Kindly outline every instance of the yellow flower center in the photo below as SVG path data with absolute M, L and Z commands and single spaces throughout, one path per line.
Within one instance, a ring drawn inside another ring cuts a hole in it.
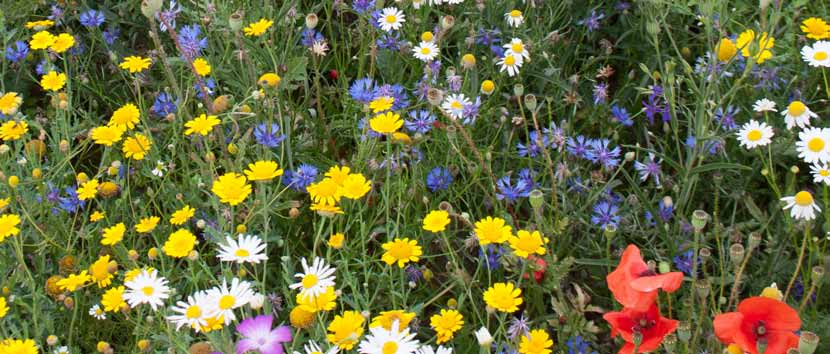
M 393 246 L 388 252 L 396 259 L 409 259 L 412 254 L 412 250 L 410 246 L 404 243 L 405 244 L 398 244 Z
M 794 200 L 797 205 L 804 207 L 809 206 L 813 204 L 813 199 L 812 195 L 808 192 L 804 191 L 801 191 L 795 195 Z
M 426 55 L 430 54 L 431 51 L 430 50 L 428 47 L 423 47 L 421 50 L 421 54 Z
M 809 149 L 814 152 L 818 152 L 822 150 L 824 148 L 825 144 L 824 140 L 820 138 L 816 137 L 810 140 L 807 145 L 808 149 Z
M 187 308 L 185 315 L 188 319 L 192 319 L 199 318 L 201 315 L 201 310 L 199 306 L 197 305 L 192 305 Z
M 762 138 L 762 134 L 760 130 L 751 130 L 747 135 L 747 139 L 750 141 L 754 142 L 759 140 Z
M 818 172 L 820 176 L 826 177 L 830 175 L 830 170 L 824 169 L 822 169 L 818 171 Z
M 515 65 L 516 61 L 516 60 L 512 55 L 508 55 L 510 56 L 505 57 L 504 64 L 508 66 L 512 66 Z
M 387 15 L 386 18 L 386 22 L 390 24 L 393 24 L 397 22 L 397 17 L 394 15 Z
M 382 348 L 382 353 L 385 354 L 393 354 L 397 352 L 398 347 L 397 343 L 392 341 L 385 342 Z
M 151 286 L 147 286 L 143 288 L 142 287 L 142 292 L 147 296 L 152 296 L 154 292 L 154 288 Z
M 814 52 L 813 58 L 818 61 L 823 61 L 827 59 L 828 57 L 828 53 L 823 51 L 819 51 L 815 53 Z
M 454 109 L 463 109 L 463 105 L 458 101 L 453 101 L 450 106 Z
M 794 101 L 789 104 L 787 111 L 788 110 L 789 115 L 796 117 L 800 116 L 806 112 L 807 108 L 805 104 L 800 101 Z
M 511 46 L 511 50 L 516 53 L 522 53 L 524 49 L 524 47 L 522 43 L 513 43 Z
M 219 302 L 219 306 L 221 310 L 225 310 L 229 309 L 233 307 L 235 303 L 235 297 L 232 295 L 225 295 L 221 297 Z
M 302 282 L 302 286 L 307 289 L 312 287 L 318 283 L 318 278 L 316 275 L 312 274 L 308 274 L 303 277 Z
M 248 257 L 250 254 L 248 250 L 243 249 L 239 249 L 235 251 L 234 255 L 241 258 L 244 257 Z
M 519 10 L 513 10 L 510 12 L 510 16 L 515 18 L 520 17 L 522 16 L 522 12 Z

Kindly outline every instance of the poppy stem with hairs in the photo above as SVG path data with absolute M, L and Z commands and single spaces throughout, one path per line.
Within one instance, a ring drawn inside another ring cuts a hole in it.
M 783 297 L 781 301 L 786 301 L 789 294 L 801 269 L 801 264 L 804 258 L 806 247 L 810 234 L 811 223 L 807 222 L 804 226 L 804 236 L 796 265 L 796 268 L 789 282 Z

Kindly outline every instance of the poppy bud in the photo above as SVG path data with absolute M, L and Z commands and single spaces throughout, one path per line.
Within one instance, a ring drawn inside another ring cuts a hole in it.
M 229 26 L 232 31 L 235 32 L 239 31 L 242 27 L 243 26 L 243 22 L 244 12 L 241 10 L 239 10 L 230 15 L 229 20 Z
M 544 198 L 543 192 L 537 189 L 533 189 L 529 194 L 529 202 L 533 209 L 537 214 L 541 214 Z
M 434 88 L 430 88 L 427 92 L 427 99 L 429 103 L 435 106 L 440 106 L 443 100 L 443 93 L 441 90 Z
M 453 209 L 451 204 L 449 202 L 443 201 L 441 202 L 440 202 L 438 207 L 440 211 L 441 210 L 446 211 L 451 213 Z
M 70 310 L 74 308 L 74 299 L 71 297 L 66 297 L 65 299 L 64 297 L 63 303 L 65 307 L 66 308 Z
M 705 299 L 709 294 L 711 287 L 710 282 L 706 279 L 700 279 L 696 281 L 695 282 L 695 288 L 697 292 L 700 297 Z
M 450 15 L 446 15 L 441 18 L 441 28 L 445 30 L 447 30 L 453 27 L 455 22 L 455 18 L 454 17 Z
M 817 348 L 820 338 L 815 333 L 807 331 L 802 331 L 799 339 L 798 350 L 803 354 L 813 354 Z
M 608 239 L 613 238 L 617 230 L 617 229 L 616 225 L 610 223 L 606 225 L 604 229 L 604 233 L 605 237 L 610 238 Z
M 745 252 L 744 246 L 736 243 L 729 247 L 729 251 L 730 257 L 732 261 L 735 266 L 739 266 L 742 261 L 744 260 Z
M 300 214 L 299 208 L 293 207 L 289 210 L 289 217 L 292 219 L 297 218 Z
M 513 86 L 513 91 L 515 96 L 523 96 L 524 92 L 524 86 L 521 84 L 517 84 Z
M 527 94 L 529 95 L 524 96 L 524 103 L 528 110 L 533 111 L 535 111 L 537 106 L 537 101 L 536 96 L 532 94 Z
M 677 327 L 677 331 L 678 337 L 682 342 L 686 343 L 690 340 L 691 336 L 691 326 L 689 322 L 680 322 Z
M 160 11 L 163 5 L 163 0 L 143 0 L 141 3 L 141 11 L 143 15 L 149 19 L 155 17 L 156 13 Z
M 139 256 L 138 252 L 136 250 L 132 249 L 128 251 L 128 259 L 132 260 L 130 261 L 134 261 L 138 260 Z
M 626 162 L 630 162 L 634 160 L 636 156 L 635 152 L 631 151 L 633 152 L 629 152 L 625 153 L 624 158 Z
M 816 285 L 817 286 L 822 283 L 824 277 L 825 271 L 824 267 L 820 266 L 816 266 L 812 268 L 812 280 Z
M 702 210 L 694 210 L 692 217 L 692 225 L 696 232 L 700 232 L 706 225 L 709 219 L 709 214 Z
M 754 250 L 755 248 L 759 246 L 762 239 L 762 235 L 760 233 L 756 232 L 752 232 L 749 236 L 749 240 L 748 245 L 750 250 Z

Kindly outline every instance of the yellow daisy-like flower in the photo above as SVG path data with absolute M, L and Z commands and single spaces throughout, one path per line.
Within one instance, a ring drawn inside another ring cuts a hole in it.
M 58 73 L 53 70 L 44 75 L 41 79 L 40 84 L 44 90 L 57 91 L 63 88 L 65 84 L 66 80 L 66 75 L 63 73 Z
M 484 300 L 488 306 L 501 312 L 511 313 L 518 310 L 518 306 L 522 304 L 521 289 L 517 288 L 516 289 L 512 283 L 495 283 L 483 294 Z
M 90 136 L 96 144 L 107 146 L 111 146 L 115 143 L 119 142 L 122 138 L 125 128 L 117 126 L 101 126 L 93 128 L 90 133 Z
M 738 48 L 732 40 L 728 38 L 724 37 L 719 42 L 716 48 L 716 52 L 718 60 L 722 62 L 727 62 L 733 58 L 737 53 Z
M 539 329 L 530 331 L 527 335 L 522 336 L 519 346 L 519 354 L 550 354 L 553 341 L 545 330 Z
M 394 322 L 397 321 L 399 325 L 399 328 L 407 328 L 412 320 L 416 317 L 414 312 L 408 312 L 401 310 L 392 310 L 390 311 L 383 311 L 378 315 L 373 318 L 369 325 L 369 328 L 382 327 L 387 330 L 391 330 Z
M 363 325 L 365 320 L 358 311 L 346 311 L 341 315 L 337 315 L 329 324 L 327 328 L 328 333 L 326 339 L 332 344 L 336 345 L 342 350 L 351 350 L 358 342 L 364 330 Z
M 33 35 L 29 43 L 30 48 L 34 50 L 45 49 L 49 48 L 55 41 L 56 37 L 47 31 L 39 31 Z
M 220 124 L 220 120 L 215 116 L 211 115 L 201 114 L 200 116 L 189 121 L 185 123 L 185 127 L 189 128 L 183 133 L 186 135 L 190 135 L 195 133 L 203 136 L 207 136 L 210 132 L 216 125 Z
M 389 110 L 393 106 L 394 98 L 389 96 L 382 96 L 375 99 L 370 102 L 369 107 L 373 113 L 377 113 Z
M 132 73 L 139 73 L 146 69 L 150 67 L 152 61 L 148 58 L 143 58 L 139 56 L 127 56 L 119 65 L 119 67 Z
M 34 340 L 30 339 L 7 339 L 0 343 L 0 353 L 7 354 L 38 354 L 38 348 Z
M 279 85 L 281 80 L 280 76 L 275 73 L 268 73 L 262 74 L 258 80 L 259 85 L 273 88 Z
M 125 290 L 125 286 L 117 286 L 109 289 L 103 294 L 101 300 L 101 304 L 106 312 L 116 312 L 123 308 L 127 306 L 127 304 L 123 297 Z
M 463 324 L 464 324 L 463 317 L 457 310 L 450 310 L 442 309 L 439 314 L 433 315 L 430 319 L 430 325 L 436 332 L 437 338 L 435 343 L 439 344 L 447 342 L 453 338 L 455 333 L 462 328 Z
M 359 173 L 355 174 L 350 174 L 342 183 L 340 187 L 340 192 L 343 197 L 354 200 L 361 198 L 371 191 L 371 181 L 366 179 L 362 174 Z
M 178 258 L 186 257 L 193 249 L 197 238 L 187 229 L 179 229 L 171 234 L 163 247 L 164 253 L 171 257 Z
M 146 217 L 141 219 L 138 224 L 134 226 L 135 231 L 139 233 L 148 233 L 154 230 L 159 222 L 160 218 L 156 216 L 152 216 L 150 217 Z
M 315 317 L 313 312 L 310 312 L 304 309 L 300 306 L 296 306 L 289 312 L 289 321 L 292 327 L 299 329 L 307 329 L 313 324 Z
M 249 24 L 247 27 L 243 28 L 243 31 L 246 36 L 259 37 L 273 25 L 273 21 L 264 19 L 260 19 L 259 21 Z
M 489 244 L 499 244 L 507 241 L 510 236 L 512 236 L 512 227 L 506 224 L 505 220 L 501 218 L 494 218 L 490 216 L 476 222 L 474 231 L 478 239 L 481 246 L 485 246 Z
M 306 189 L 314 203 L 330 205 L 336 205 L 341 198 L 340 187 L 332 178 L 325 178 L 319 182 L 308 185 Z
M 204 77 L 210 74 L 212 69 L 209 63 L 203 58 L 196 58 L 192 63 L 193 66 L 197 74 Z
M 310 206 L 310 210 L 315 211 L 322 216 L 328 217 L 332 217 L 339 214 L 343 214 L 342 210 L 339 206 L 323 203 L 314 203 Z
M 67 33 L 62 33 L 54 37 L 54 40 L 50 46 L 50 49 L 56 53 L 62 53 L 74 46 L 75 42 L 75 38 L 71 35 Z
M 125 140 L 122 149 L 125 157 L 135 160 L 143 160 L 147 152 L 149 152 L 150 147 L 152 144 L 148 138 L 142 134 L 136 133 L 134 137 L 130 137 Z
M 450 223 L 449 214 L 447 211 L 441 210 L 434 210 L 429 212 L 423 220 L 422 229 L 435 233 L 440 232 L 445 230 L 447 225 Z
M 20 121 L 10 120 L 0 125 L 0 139 L 9 141 L 18 139 L 26 133 L 28 132 L 28 123 L 25 121 Z
M 330 178 L 336 182 L 337 184 L 342 186 L 344 182 L 349 175 L 351 170 L 348 166 L 339 166 L 335 165 L 330 168 L 325 174 L 324 176 Z
M 140 112 L 138 107 L 131 103 L 128 103 L 115 110 L 112 115 L 109 121 L 108 125 L 120 127 L 126 129 L 134 129 L 136 124 L 140 121 Z
M 418 262 L 422 253 L 422 248 L 418 245 L 416 240 L 411 240 L 408 238 L 395 238 L 395 239 L 382 245 L 382 248 L 386 251 L 382 256 L 382 261 L 389 265 L 397 264 L 402 269 L 408 262 Z
M 2 318 L 6 316 L 8 312 L 9 308 L 6 301 L 5 297 L 0 297 L 0 318 Z
M 92 179 L 82 183 L 77 190 L 78 199 L 83 201 L 95 198 L 98 192 L 99 183 L 96 179 Z
M 539 231 L 530 232 L 525 230 L 518 230 L 517 235 L 509 237 L 509 243 L 511 248 L 518 257 L 527 258 L 532 254 L 543 255 L 546 253 L 545 245 L 550 241 L 547 237 L 543 237 Z
M 53 26 L 54 25 L 54 21 L 46 19 L 47 20 L 31 21 L 30 21 L 25 24 L 25 28 L 30 29 L 40 30 L 48 28 Z
M 98 258 L 90 267 L 89 271 L 92 277 L 92 280 L 96 282 L 99 288 L 104 288 L 110 285 L 113 275 L 109 270 L 111 261 L 109 255 L 105 255 Z
M 316 296 L 302 296 L 299 294 L 296 295 L 297 306 L 306 311 L 311 313 L 315 313 L 319 311 L 332 311 L 336 306 L 337 295 L 333 286 L 325 288 L 325 291 Z
M 8 116 L 13 115 L 17 113 L 18 109 L 22 102 L 22 98 L 15 92 L 7 92 L 7 93 L 0 95 L 0 113 Z
M 96 222 L 104 218 L 105 217 L 105 213 L 100 211 L 94 211 L 90 216 L 90 222 Z
M 736 45 L 741 51 L 742 56 L 747 57 L 753 56 L 759 64 L 772 57 L 771 49 L 774 47 L 775 39 L 764 32 L 757 39 L 754 30 L 746 30 L 739 35 L 736 41 Z
M 85 269 L 78 274 L 71 274 L 65 278 L 57 282 L 57 286 L 58 286 L 60 290 L 65 291 L 73 292 L 84 285 L 92 280 L 92 278 Z
M 283 169 L 278 168 L 278 164 L 274 161 L 258 161 L 248 165 L 248 169 L 244 171 L 245 174 L 250 181 L 268 181 L 283 174 Z
M 338 232 L 331 235 L 327 241 L 327 245 L 332 248 L 335 249 L 340 249 L 343 247 L 345 239 L 345 235 L 342 233 Z
M 396 113 L 390 112 L 385 112 L 387 113 L 380 114 L 376 116 L 369 121 L 371 129 L 380 134 L 388 134 L 393 133 L 399 129 L 400 129 L 403 124 L 403 120 L 400 119 L 400 115 Z
M 20 231 L 18 227 L 21 221 L 20 217 L 15 214 L 5 214 L 0 217 L 0 242 L 4 241 L 7 238 L 13 236 L 18 235 Z
M 189 206 L 190 205 L 186 205 L 178 210 L 172 213 L 170 221 L 170 224 L 175 225 L 179 225 L 183 224 L 188 221 L 192 217 L 193 217 L 195 213 L 195 209 Z
M 247 178 L 234 172 L 229 172 L 219 177 L 213 184 L 211 191 L 218 196 L 221 202 L 234 206 L 239 204 L 244 201 L 251 192 L 251 186 L 247 182 Z
M 812 17 L 803 21 L 800 27 L 801 31 L 805 34 L 807 38 L 819 40 L 824 39 L 830 38 L 830 26 L 824 20 L 819 18 Z
M 103 237 L 101 241 L 100 241 L 102 245 L 112 246 L 122 241 L 124 234 L 126 230 L 126 226 L 122 222 L 115 225 L 104 229 L 103 233 Z

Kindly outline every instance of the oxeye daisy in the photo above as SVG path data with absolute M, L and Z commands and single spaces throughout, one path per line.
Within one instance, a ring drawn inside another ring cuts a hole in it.
M 756 101 L 753 105 L 753 110 L 760 113 L 769 111 L 773 112 L 777 112 L 776 103 L 766 98 L 763 98 Z
M 826 164 L 811 164 L 811 172 L 813 176 L 814 183 L 822 183 L 826 185 L 830 186 L 830 167 Z
M 322 258 L 314 257 L 311 267 L 308 264 L 306 258 L 301 258 L 301 265 L 303 269 L 303 273 L 297 273 L 293 276 L 301 280 L 297 283 L 291 284 L 288 288 L 295 289 L 300 289 L 299 296 L 304 298 L 311 297 L 317 297 L 326 290 L 326 288 L 335 286 L 335 269 L 329 266 Z
M 139 73 L 150 67 L 152 61 L 148 58 L 144 58 L 139 56 L 129 56 L 124 58 L 122 62 L 119 65 L 120 68 L 127 70 L 131 73 Z
M 169 297 L 169 292 L 168 281 L 164 277 L 160 277 L 155 269 L 150 270 L 144 269 L 132 279 L 124 283 L 126 290 L 123 297 L 132 309 L 142 304 L 149 304 L 154 312 L 159 306 L 163 306 L 163 301 Z
M 414 339 L 416 333 L 410 333 L 408 328 L 401 329 L 400 323 L 394 322 L 391 329 L 380 327 L 370 328 L 370 332 L 363 341 L 360 342 L 359 349 L 360 353 L 369 354 L 414 354 L 417 350 L 419 346 L 418 340 Z
M 421 41 L 417 46 L 412 49 L 413 56 L 418 59 L 424 62 L 429 62 L 435 60 L 440 53 L 438 48 L 434 42 L 428 41 Z
M 505 54 L 510 53 L 514 54 L 516 56 L 516 60 L 522 61 L 530 59 L 530 55 L 523 41 L 519 38 L 512 38 L 510 42 L 502 46 L 505 48 Z
M 237 319 L 233 310 L 249 303 L 254 294 L 251 288 L 251 284 L 246 281 L 242 281 L 237 278 L 233 278 L 229 289 L 225 279 L 220 287 L 214 288 L 208 291 L 208 301 L 211 312 L 207 315 L 210 317 L 223 318 L 226 325 Z
M 408 238 L 395 238 L 395 239 L 384 244 L 381 247 L 386 251 L 382 256 L 382 260 L 389 265 L 397 264 L 400 268 L 404 268 L 405 265 L 410 262 L 418 262 L 422 254 L 422 250 L 416 240 L 411 240 Z
M 814 163 L 818 162 L 825 163 L 830 161 L 830 128 L 808 128 L 798 134 L 799 139 L 796 143 L 796 150 L 799 154 L 798 157 L 803 159 L 807 163 Z
M 483 294 L 484 300 L 488 306 L 501 312 L 511 313 L 518 310 L 518 306 L 522 304 L 521 289 L 517 288 L 516 289 L 512 283 L 495 283 Z
M 220 251 L 217 256 L 221 261 L 234 262 L 239 264 L 246 263 L 258 264 L 268 259 L 265 253 L 266 245 L 259 236 L 240 234 L 237 241 L 230 236 L 226 236 L 226 244 L 219 244 Z
M 383 8 L 380 13 L 377 20 L 379 25 L 384 31 L 389 32 L 400 29 L 405 21 L 405 17 L 403 13 L 398 9 L 393 7 Z
M 103 320 L 106 319 L 106 312 L 102 309 L 101 309 L 100 305 L 96 304 L 95 304 L 88 311 L 89 315 L 99 320 Z
M 751 120 L 743 125 L 737 133 L 738 138 L 740 145 L 745 147 L 748 149 L 752 149 L 759 146 L 767 146 L 771 141 L 771 139 L 774 135 L 773 129 L 764 122 L 760 122 L 753 120 Z
M 203 328 L 207 326 L 207 293 L 204 291 L 199 291 L 187 297 L 187 301 L 179 301 L 169 309 L 176 314 L 167 316 L 167 320 L 175 325 L 177 330 L 186 325 L 198 332 Z
M 451 94 L 447 96 L 444 100 L 441 105 L 442 110 L 447 114 L 454 119 L 460 119 L 464 117 L 464 108 L 470 105 L 471 103 L 470 99 L 463 94 L 459 93 L 457 94 Z
M 500 58 L 497 64 L 500 65 L 500 72 L 507 71 L 509 77 L 512 77 L 519 73 L 519 69 L 520 69 L 522 65 L 522 61 L 518 55 L 513 53 L 508 53 L 506 51 L 504 57 Z
M 256 22 L 249 24 L 247 27 L 243 28 L 243 31 L 246 36 L 259 37 L 273 25 L 273 21 L 269 20 L 263 18 Z
M 819 41 L 809 45 L 802 47 L 801 51 L 802 59 L 812 67 L 830 67 L 830 42 L 826 41 Z
M 522 25 L 524 21 L 523 12 L 517 9 L 514 9 L 504 15 L 505 20 L 510 26 L 514 27 L 518 27 Z
M 816 211 L 820 212 L 821 210 L 815 201 L 811 193 L 807 191 L 800 191 L 793 196 L 789 196 L 781 198 L 781 201 L 785 202 L 784 210 L 790 209 L 790 216 L 796 219 L 803 220 L 811 220 L 815 219 L 815 213 Z
M 799 100 L 795 100 L 790 103 L 785 111 L 781 112 L 785 119 L 787 129 L 792 129 L 795 125 L 802 129 L 811 125 L 810 119 L 814 118 L 818 118 L 818 115 L 810 110 L 810 109 L 806 104 Z

